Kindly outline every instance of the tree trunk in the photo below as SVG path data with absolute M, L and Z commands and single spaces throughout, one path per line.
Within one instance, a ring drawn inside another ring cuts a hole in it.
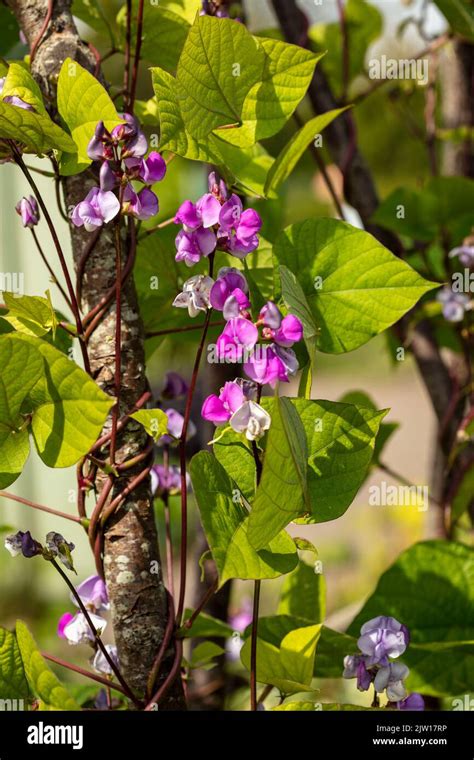
M 103 554 L 103 563 L 110 601 L 114 632 L 123 676 L 140 697 L 144 695 L 149 672 L 163 637 L 167 621 L 167 596 L 162 577 L 149 476 L 125 498 L 105 527 Z M 55 0 L 51 21 L 37 46 L 31 70 L 42 90 L 53 117 L 57 76 L 64 60 L 70 56 L 93 74 L 96 69 L 96 61 L 86 45 L 80 39 L 70 11 L 70 0 Z M 133 277 L 129 277 L 123 287 L 121 328 L 122 350 L 120 414 L 130 409 L 147 389 L 144 355 L 144 332 L 138 309 Z M 94 307 L 114 284 L 116 275 L 114 235 L 113 226 L 104 228 L 86 264 L 83 281 L 81 309 L 85 312 Z M 114 396 L 115 346 L 115 298 L 105 316 L 91 336 L 88 346 L 92 375 L 103 390 Z M 9 0 L 10 5 L 27 39 L 31 50 L 41 32 L 48 6 L 47 0 Z M 143 452 L 147 444 L 147 437 L 142 426 L 131 420 L 117 438 L 116 462 L 121 462 Z M 61 180 L 68 209 L 83 199 L 92 185 L 97 184 L 89 172 Z M 76 270 L 83 254 L 90 243 L 92 234 L 70 225 L 74 261 Z M 184 707 L 180 679 L 160 704 L 160 709 L 180 709 Z M 111 498 L 119 494 L 129 480 L 145 466 L 143 462 L 115 482 Z M 160 671 L 159 683 L 165 679 L 173 658 L 172 645 Z M 122 271 L 129 254 L 125 237 L 122 236 Z M 109 417 L 103 432 L 110 430 L 111 421 Z M 99 488 L 105 482 L 98 480 Z

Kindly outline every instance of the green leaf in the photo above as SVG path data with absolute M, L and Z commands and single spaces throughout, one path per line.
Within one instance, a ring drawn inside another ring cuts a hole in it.
M 275 686 L 286 694 L 290 694 L 310 690 L 313 673 L 316 648 L 320 634 L 321 625 L 303 625 L 299 627 L 288 628 L 296 623 L 295 619 L 285 616 L 278 616 L 273 618 L 261 618 L 258 622 L 257 657 L 257 681 Z M 251 641 L 249 636 L 241 649 L 241 660 L 245 667 L 250 671 L 250 657 Z
M 373 464 L 379 464 L 381 455 L 388 441 L 399 427 L 399 423 L 391 423 L 381 422 L 377 435 L 374 449 Z M 376 411 L 376 406 L 372 399 L 363 391 L 352 391 L 343 395 L 339 400 L 342 403 L 347 403 L 364 407 Z
M 191 459 L 190 471 L 195 495 L 199 508 L 203 526 L 219 575 L 219 587 L 231 578 L 254 579 L 274 578 L 289 572 L 296 566 L 298 559 L 294 543 L 286 533 L 282 532 L 258 552 L 252 547 L 247 537 L 248 525 L 248 515 L 239 490 L 213 455 L 207 452 L 200 452 Z
M 29 392 L 29 400 L 33 415 L 31 426 L 36 446 L 41 459 L 50 467 L 67 467 L 74 464 L 87 453 L 101 432 L 109 411 L 114 402 L 113 398 L 102 391 L 94 381 L 78 366 L 58 350 L 44 341 L 30 336 L 17 334 L 4 337 L 33 347 L 43 360 L 43 375 Z
M 351 704 L 310 702 L 306 701 L 300 702 L 287 702 L 272 708 L 272 711 L 308 711 L 312 712 L 319 711 L 357 711 L 372 710 L 377 708 L 369 708 Z
M 156 441 L 168 432 L 168 418 L 165 412 L 160 409 L 143 409 L 129 415 L 141 424 L 142 424 L 148 434 Z
M 336 118 L 349 107 L 335 109 L 315 117 L 308 122 L 299 130 L 293 136 L 277 157 L 270 170 L 265 185 L 265 195 L 269 195 L 272 191 L 276 191 L 280 186 L 289 176 L 308 147 L 318 134 Z
M 260 196 L 264 195 L 271 198 L 277 198 L 276 193 L 271 189 L 267 192 L 265 188 L 269 172 L 275 161 L 262 146 L 258 143 L 248 148 L 239 148 L 216 137 L 213 143 L 218 149 L 221 156 L 220 167 L 221 174 L 226 178 L 229 185 L 236 184 L 249 194 Z
M 70 136 L 52 121 L 49 116 L 31 111 L 0 101 L 0 138 L 15 140 L 24 145 L 27 151 L 41 155 L 53 149 L 68 151 L 74 150 L 74 143 Z
M 16 639 L 15 634 L 5 629 L 0 627 L 0 699 L 26 699 L 29 694 L 28 684 L 26 678 L 21 655 Z
M 310 365 L 313 366 L 315 362 L 316 346 L 320 330 L 302 287 L 294 274 L 285 266 L 280 266 L 278 269 L 281 281 L 281 288 L 283 300 L 291 313 L 299 318 L 303 326 L 303 332 L 305 344 L 307 348 L 310 359 Z M 308 382 L 311 383 L 311 377 Z
M 240 436 L 237 436 L 233 431 L 229 430 L 220 435 L 218 442 L 213 444 L 213 451 L 217 459 L 229 476 L 236 484 L 245 498 L 249 501 L 253 498 L 256 486 L 256 474 L 255 461 L 249 443 Z
M 207 16 L 199 16 L 196 20 L 188 35 L 178 63 L 177 74 L 181 110 L 186 127 L 195 138 L 202 138 L 218 127 L 240 122 L 244 101 L 252 86 L 258 81 L 262 79 L 266 58 L 263 48 L 241 23 L 228 19 L 220 19 Z
M 210 670 L 217 665 L 215 659 L 225 653 L 224 649 L 215 643 L 210 641 L 199 643 L 192 651 L 191 660 L 187 662 L 188 666 L 192 669 L 197 669 Z
M 39 337 L 43 336 L 50 331 L 55 332 L 58 323 L 56 315 L 52 306 L 50 295 L 48 290 L 46 298 L 35 296 L 18 296 L 14 294 L 5 292 L 4 297 L 5 304 L 8 308 L 8 313 L 2 316 L 7 321 L 17 330 L 21 332 Z
M 470 507 L 472 503 L 474 491 L 474 468 L 471 467 L 464 475 L 452 501 L 451 510 L 451 517 L 453 521 L 457 521 Z
M 109 36 L 112 48 L 116 48 L 114 36 L 111 25 L 104 12 L 102 7 L 102 3 L 98 0 L 73 0 L 71 11 L 73 15 L 83 21 L 94 30 L 103 36 Z
M 232 629 L 228 624 L 221 620 L 215 618 L 204 612 L 200 612 L 190 628 L 182 626 L 179 632 L 183 638 L 229 638 L 232 634 Z M 191 617 L 193 610 L 187 609 L 184 615 L 184 623 Z
M 256 549 L 260 549 L 295 517 L 311 510 L 307 481 L 307 468 L 308 452 L 305 431 L 294 405 L 289 399 L 276 396 L 272 405 L 271 422 L 261 479 L 257 491 L 249 521 L 249 540 Z
M 286 576 L 282 587 L 278 609 L 278 615 L 288 615 L 303 618 L 315 623 L 322 623 L 325 617 L 326 609 L 326 583 L 323 574 L 315 572 L 315 568 L 304 562 L 300 561 L 296 569 Z
M 8 96 L 15 96 L 20 98 L 26 103 L 32 106 L 38 114 L 49 117 L 45 108 L 41 91 L 38 85 L 24 65 L 13 62 L 10 63 L 1 94 L 2 99 Z
M 425 280 L 378 242 L 373 236 L 346 223 L 332 219 L 312 219 L 292 225 L 281 232 L 275 243 L 274 252 L 279 262 L 298 274 L 298 279 L 314 318 L 314 322 L 320 329 L 316 342 L 319 349 L 329 353 L 341 353 L 354 350 L 397 321 L 414 306 L 421 296 L 438 285 Z
M 357 645 L 357 638 L 331 629 L 323 625 L 318 646 L 318 655 L 314 667 L 314 676 L 320 678 L 341 678 L 344 668 L 343 661 L 345 656 L 355 654 L 359 652 Z
M 90 140 L 93 136 L 98 122 L 102 120 L 109 131 L 122 122 L 110 97 L 105 89 L 92 74 L 70 58 L 66 58 L 61 68 L 58 80 L 57 103 L 59 114 L 69 128 L 75 144 L 75 149 L 67 148 L 68 152 L 77 153 L 76 159 L 79 167 L 83 169 L 91 163 L 91 159 L 87 156 L 87 147 Z
M 467 40 L 474 41 L 474 8 L 471 2 L 467 2 L 467 0 L 434 0 L 435 3 L 446 18 L 449 24 L 454 32 Z
M 408 627 L 410 634 L 410 643 L 402 659 L 411 670 L 407 683 L 409 690 L 435 696 L 465 694 L 474 690 L 474 550 L 464 545 L 450 541 L 439 541 L 435 540 L 418 543 L 406 550 L 381 577 L 374 592 L 348 629 L 348 633 L 357 636 L 363 623 L 380 614 L 392 616 Z
M 323 54 L 317 55 L 301 47 L 289 44 L 276 39 L 257 37 L 258 41 L 266 56 L 264 70 L 261 76 L 255 82 L 245 98 L 241 113 L 242 126 L 218 131 L 224 140 L 241 147 L 247 147 L 262 139 L 272 136 L 281 130 L 303 98 L 312 79 L 315 67 Z
M 21 413 L 22 404 L 29 392 L 38 381 L 43 371 L 43 363 L 41 357 L 33 346 L 19 342 L 14 334 L 8 334 L 0 337 L 0 365 L 2 369 L 0 376 L 0 488 L 5 488 L 18 478 L 26 462 L 30 451 L 28 430 L 22 427 L 25 421 Z
M 16 628 L 16 635 L 27 680 L 33 693 L 40 699 L 46 710 L 80 710 L 79 706 L 51 670 L 42 656 L 27 626 L 21 621 L 17 621 Z

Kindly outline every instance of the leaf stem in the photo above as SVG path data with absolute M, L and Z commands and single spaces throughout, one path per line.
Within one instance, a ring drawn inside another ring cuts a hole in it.
M 63 660 L 42 650 L 41 654 L 45 659 L 93 680 L 107 687 L 115 690 L 126 696 L 128 696 L 125 690 L 122 686 L 111 681 L 81 667 Z
M 72 515 L 37 503 L 24 498 L 5 491 L 0 491 L 0 497 L 23 504 L 37 510 L 41 511 L 66 519 L 83 525 L 84 522 L 83 518 Z

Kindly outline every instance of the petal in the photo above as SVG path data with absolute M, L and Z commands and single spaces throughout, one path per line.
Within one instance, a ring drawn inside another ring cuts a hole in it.
M 262 221 L 258 213 L 253 209 L 247 209 L 242 214 L 237 229 L 237 234 L 239 238 L 244 240 L 252 237 L 261 230 Z
M 223 231 L 228 231 L 236 228 L 240 219 L 242 211 L 242 203 L 238 195 L 232 194 L 228 201 L 224 203 L 220 210 L 219 219 L 219 223 Z
M 103 220 L 106 224 L 113 219 L 120 211 L 120 204 L 118 199 L 114 193 L 110 191 L 98 191 L 97 198 L 97 203 Z
M 200 216 L 202 221 L 202 225 L 206 228 L 210 227 L 218 223 L 221 209 L 221 205 L 215 196 L 209 193 L 203 196 L 198 200 L 196 205 L 197 211 Z
M 200 228 L 194 233 L 199 247 L 203 255 L 207 256 L 215 250 L 216 244 L 216 239 L 215 235 L 213 231 L 208 229 Z
M 143 163 L 144 163 L 144 169 L 143 174 L 140 175 L 148 185 L 162 180 L 166 173 L 167 166 L 162 156 L 157 151 L 152 151 Z
M 189 200 L 185 200 L 180 206 L 175 216 L 175 222 L 178 223 L 184 224 L 191 229 L 195 229 L 201 226 L 201 220 L 197 212 L 196 206 Z
M 235 412 L 245 401 L 245 397 L 242 388 L 234 382 L 226 382 L 219 396 L 221 400 L 231 412 Z
M 214 393 L 206 398 L 202 406 L 201 415 L 205 420 L 212 422 L 217 425 L 227 422 L 230 418 L 231 414 L 225 407 L 221 399 L 219 399 Z

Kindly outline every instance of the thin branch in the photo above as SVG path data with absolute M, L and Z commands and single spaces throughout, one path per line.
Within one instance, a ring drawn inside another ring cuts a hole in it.
M 116 690 L 125 696 L 128 696 L 124 688 L 120 685 L 108 679 L 102 677 L 77 665 L 67 662 L 57 657 L 46 652 L 42 651 L 41 654 L 44 658 L 60 666 L 84 676 L 101 684 L 108 688 Z
M 144 0 L 139 0 L 138 4 L 137 23 L 137 30 L 135 50 L 131 83 L 129 105 L 129 109 L 130 113 L 133 113 L 138 77 L 142 39 L 143 20 L 144 10 Z
M 37 503 L 5 491 L 0 491 L 0 497 L 23 504 L 37 510 L 78 523 L 84 526 L 84 518 L 78 517 Z
M 146 333 L 145 337 L 148 338 L 163 336 L 185 332 L 188 332 L 203 329 L 204 324 L 200 324 L 196 325 L 193 325 L 156 331 L 151 331 Z M 221 320 L 213 322 L 209 322 L 208 328 L 223 326 L 226 324 L 225 320 Z
M 55 285 L 57 286 L 67 305 L 73 314 L 73 310 L 71 302 L 68 296 L 55 274 L 53 269 L 49 263 L 40 244 L 34 228 L 30 228 L 32 235 L 38 251 L 47 269 L 50 274 Z

